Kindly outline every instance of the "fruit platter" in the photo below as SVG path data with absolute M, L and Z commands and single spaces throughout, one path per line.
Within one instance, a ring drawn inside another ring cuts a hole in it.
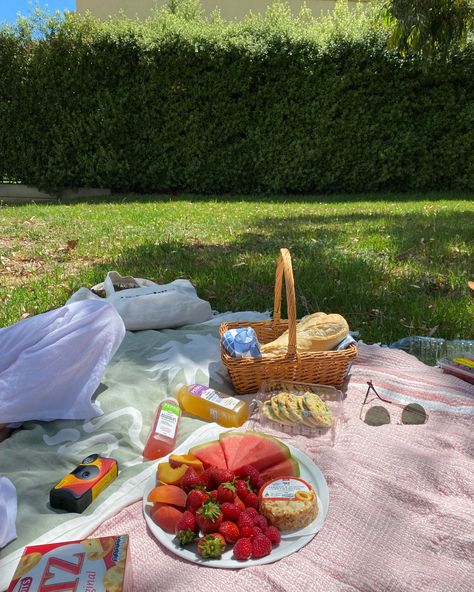
M 159 460 L 155 474 L 146 482 L 143 500 L 144 516 L 150 531 L 165 548 L 183 559 L 205 566 L 236 569 L 274 562 L 298 550 L 309 542 L 323 526 L 328 511 L 329 494 L 324 475 L 311 459 L 298 449 L 262 432 L 234 430 L 227 430 L 219 426 L 210 426 L 191 447 L 185 443 L 168 456 Z

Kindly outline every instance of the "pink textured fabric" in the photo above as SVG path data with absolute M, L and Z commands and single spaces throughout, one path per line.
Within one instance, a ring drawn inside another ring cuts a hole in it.
M 283 592 L 320 591 L 403 592 L 472 592 L 474 588 L 474 462 L 472 433 L 474 412 L 474 387 L 467 383 L 429 367 L 401 351 L 361 345 L 359 357 L 354 365 L 345 403 L 346 422 L 334 448 L 319 445 L 316 441 L 301 436 L 288 438 L 277 432 L 282 440 L 287 440 L 308 454 L 325 474 L 330 492 L 329 513 L 324 527 L 312 541 L 298 552 L 273 564 L 237 570 L 212 569 L 182 561 L 163 548 L 147 530 L 140 503 L 133 504 L 100 527 L 93 536 L 130 533 L 135 592 L 169 591 L 191 592 L 234 591 Z M 359 419 L 360 408 L 369 377 L 385 397 L 401 402 L 420 400 L 428 411 L 429 419 L 424 426 L 399 425 L 401 410 L 391 404 L 387 406 L 392 418 L 392 424 L 377 427 L 369 426 Z M 249 427 L 258 428 L 259 424 L 251 420 Z

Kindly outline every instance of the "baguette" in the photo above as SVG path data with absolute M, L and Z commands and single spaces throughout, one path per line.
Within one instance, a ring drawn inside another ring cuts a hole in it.
M 348 336 L 349 328 L 347 321 L 340 314 L 327 314 L 319 312 L 306 317 L 296 324 L 296 331 L 297 353 L 303 353 L 330 350 Z M 262 356 L 278 356 L 286 354 L 288 346 L 288 329 L 275 340 L 269 343 L 260 346 Z

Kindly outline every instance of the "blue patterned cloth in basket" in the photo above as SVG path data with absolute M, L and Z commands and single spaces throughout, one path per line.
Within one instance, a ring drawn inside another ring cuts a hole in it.
M 257 335 L 252 327 L 244 327 L 240 328 L 227 330 L 222 336 L 222 343 L 228 354 L 232 357 L 238 358 L 243 357 L 261 357 L 261 354 Z

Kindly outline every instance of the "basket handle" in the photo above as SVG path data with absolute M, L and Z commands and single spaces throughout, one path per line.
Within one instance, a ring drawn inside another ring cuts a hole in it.
M 296 355 L 296 306 L 295 289 L 291 257 L 287 248 L 281 248 L 276 270 L 274 301 L 273 324 L 279 323 L 281 319 L 281 302 L 283 274 L 285 278 L 286 296 L 288 315 L 288 328 L 289 336 L 288 341 L 287 356 L 291 357 Z

